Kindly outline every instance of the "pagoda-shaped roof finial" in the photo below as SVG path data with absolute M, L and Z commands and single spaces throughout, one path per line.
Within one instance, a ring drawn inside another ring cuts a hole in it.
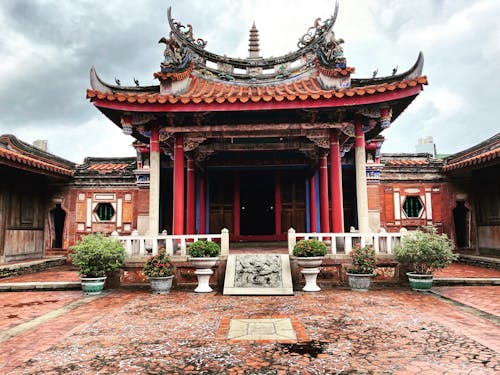
M 259 42 L 259 38 L 258 31 L 256 27 L 255 23 L 254 21 L 251 30 L 250 28 L 249 45 L 249 58 L 260 58 L 259 53 L 260 53 Z

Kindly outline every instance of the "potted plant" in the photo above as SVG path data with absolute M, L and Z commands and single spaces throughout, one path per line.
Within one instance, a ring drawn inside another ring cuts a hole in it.
M 71 251 L 69 256 L 73 264 L 78 267 L 81 278 L 82 288 L 86 295 L 101 294 L 108 273 L 122 266 L 125 258 L 125 250 L 121 242 L 99 233 L 84 236 L 77 244 L 71 247 Z
M 323 258 L 326 254 L 326 245 L 321 241 L 314 239 L 309 239 L 307 240 L 301 240 L 296 243 L 293 250 L 293 254 L 297 259 L 297 264 L 302 267 L 301 272 L 305 279 L 306 283 L 302 291 L 314 292 L 312 291 L 321 291 L 320 287 L 316 284 L 317 276 L 320 271 L 318 267 L 322 264 Z
M 212 289 L 209 284 L 210 277 L 213 273 L 212 267 L 216 264 L 220 252 L 220 248 L 218 244 L 212 241 L 199 240 L 192 243 L 189 247 L 189 259 L 196 269 L 195 273 L 198 280 L 198 284 L 194 292 L 201 293 L 212 292 Z
M 375 252 L 373 246 L 367 245 L 363 247 L 358 246 L 354 246 L 350 254 L 353 267 L 347 270 L 348 282 L 352 290 L 359 291 L 368 291 L 371 281 L 371 277 L 373 277 L 377 262 Z
M 166 253 L 165 249 L 160 249 L 157 255 L 152 256 L 148 258 L 143 269 L 143 274 L 147 276 L 150 282 L 153 295 L 154 294 L 168 294 L 172 286 L 173 272 L 174 267 L 170 257 Z
M 458 256 L 452 252 L 454 247 L 452 241 L 448 238 L 446 234 L 438 234 L 436 228 L 432 226 L 427 226 L 403 237 L 401 241 L 401 245 L 395 249 L 395 254 L 397 259 L 400 263 L 410 265 L 414 272 L 407 272 L 411 288 L 417 291 L 428 291 L 432 288 L 433 271 L 444 268 L 451 264 Z

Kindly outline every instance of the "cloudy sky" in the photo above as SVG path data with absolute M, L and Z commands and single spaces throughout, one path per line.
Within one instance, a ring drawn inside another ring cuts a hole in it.
M 133 85 L 134 76 L 143 85 L 156 84 L 152 74 L 159 69 L 163 48 L 156 42 L 169 32 L 166 17 L 167 6 L 172 5 L 174 18 L 194 26 L 194 35 L 208 41 L 207 49 L 224 55 L 244 57 L 248 54 L 248 32 L 254 20 L 260 32 L 261 56 L 280 55 L 296 49 L 297 40 L 318 17 L 326 18 L 333 13 L 334 0 L 210 0 L 105 0 L 1 0 L 0 5 L 0 80 L 0 134 L 10 133 L 27 142 L 42 139 L 49 140 L 49 151 L 80 164 L 85 156 L 117 156 L 134 155 L 131 137 L 125 135 L 84 98 L 89 84 L 89 69 L 93 64 L 104 81 L 113 82 L 116 76 L 125 85 Z M 413 65 L 420 50 L 425 57 L 424 71 L 430 83 L 413 103 L 383 135 L 387 138 L 382 152 L 413 152 L 419 137 L 433 136 L 439 153 L 454 153 L 473 145 L 499 132 L 500 98 L 497 91 L 500 86 L 500 0 L 340 0 L 340 10 L 335 29 L 337 37 L 345 39 L 344 51 L 350 66 L 356 67 L 356 78 L 369 77 L 376 68 L 380 75 L 389 75 L 396 65 L 401 73 Z

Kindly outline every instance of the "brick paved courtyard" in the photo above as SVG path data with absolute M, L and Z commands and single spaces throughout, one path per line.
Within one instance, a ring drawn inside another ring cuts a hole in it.
M 377 289 L 364 294 L 341 289 L 331 289 L 312 294 L 298 292 L 292 297 L 231 297 L 218 294 L 196 295 L 188 291 L 174 291 L 164 296 L 153 295 L 146 291 L 111 291 L 98 298 L 83 298 L 80 291 L 1 293 L 0 298 L 0 321 L 5 322 L 0 328 L 0 373 L 13 374 L 173 374 L 177 373 L 206 374 L 492 374 L 500 373 L 500 329 L 498 316 L 491 315 L 497 312 L 500 289 L 496 287 L 478 287 L 473 293 L 478 308 L 485 307 L 493 318 L 489 319 L 432 294 L 421 294 L 404 289 Z M 293 320 L 302 329 L 297 334 L 299 342 L 295 343 L 226 340 L 227 324 L 231 317 L 270 318 L 274 316 Z M 460 287 L 459 295 L 467 294 L 467 287 Z M 490 304 L 481 303 L 482 292 Z M 454 290 L 441 290 L 452 296 Z

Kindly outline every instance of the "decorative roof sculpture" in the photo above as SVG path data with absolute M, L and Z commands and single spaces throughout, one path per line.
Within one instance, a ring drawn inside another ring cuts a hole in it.
M 116 124 L 123 128 L 123 115 L 136 118 L 130 124 L 140 126 L 146 121 L 143 117 L 191 114 L 196 124 L 200 121 L 196 114 L 203 116 L 207 113 L 277 110 L 302 111 L 310 112 L 314 122 L 337 122 L 343 133 L 350 137 L 353 117 L 359 113 L 366 121 L 366 130 L 371 138 L 389 126 L 420 92 L 427 83 L 427 78 L 422 76 L 423 56 L 421 52 L 414 66 L 405 72 L 384 77 L 375 77 L 360 79 L 350 77 L 355 71 L 354 67 L 349 67 L 342 47 L 345 40 L 336 36 L 334 27 L 338 12 L 337 2 L 333 14 L 323 21 L 318 18 L 303 36 L 299 38 L 296 51 L 277 57 L 260 57 L 257 27 L 250 29 L 250 57 L 238 58 L 219 55 L 207 50 L 207 41 L 197 37 L 191 25 L 186 26 L 172 17 L 172 9 L 168 8 L 167 19 L 171 30 L 168 38 L 161 38 L 159 42 L 165 44 L 164 58 L 160 65 L 160 71 L 153 74 L 159 81 L 159 85 L 143 87 L 139 86 L 129 87 L 107 84 L 98 77 L 93 67 L 90 72 L 92 88 L 87 91 L 87 97 Z M 214 124 L 232 120 L 213 116 L 210 121 Z M 290 122 L 290 117 L 278 121 Z M 239 124 L 247 120 L 238 117 Z M 304 121 L 295 116 L 293 121 Z M 133 132 L 129 125 L 127 133 Z

